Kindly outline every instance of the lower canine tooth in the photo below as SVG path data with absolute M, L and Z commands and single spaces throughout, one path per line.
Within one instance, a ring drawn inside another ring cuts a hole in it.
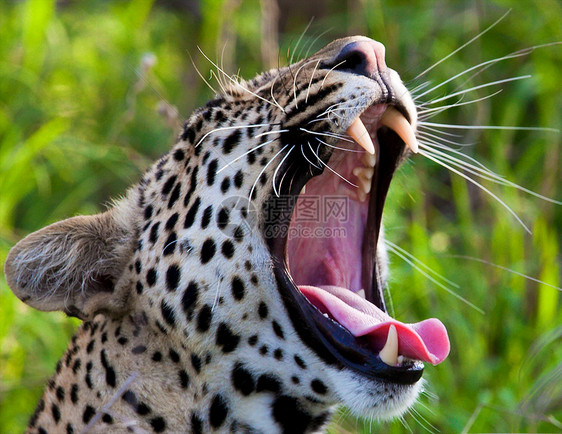
M 362 289 L 358 291 L 355 293 L 364 299 L 366 299 L 366 294 L 364 289 Z
M 387 340 L 383 349 L 379 352 L 379 356 L 382 361 L 389 366 L 393 366 L 397 365 L 398 361 L 398 337 L 396 329 L 394 325 L 390 325 L 388 333 Z

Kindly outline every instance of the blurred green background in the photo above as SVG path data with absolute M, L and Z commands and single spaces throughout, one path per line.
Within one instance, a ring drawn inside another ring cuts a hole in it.
M 435 84 L 473 65 L 527 47 L 562 40 L 562 6 L 558 0 L 473 2 L 419 1 L 415 7 L 409 1 L 289 1 L 277 3 L 271 0 L 103 1 L 3 0 L 0 4 L 0 263 L 4 262 L 9 248 L 23 236 L 48 224 L 76 214 L 96 213 L 138 179 L 141 172 L 173 143 L 178 123 L 213 95 L 193 66 L 218 88 L 209 71 L 213 68 L 197 49 L 222 62 L 226 71 L 248 78 L 265 69 L 286 63 L 291 54 L 298 58 L 339 36 L 363 33 L 386 44 L 388 62 L 413 89 L 420 81 L 408 82 L 421 71 L 450 53 L 513 8 L 504 20 L 478 40 L 427 74 L 425 78 Z M 457 285 L 445 284 L 478 308 L 465 304 L 391 253 L 391 296 L 395 316 L 406 323 L 437 316 L 448 326 L 452 345 L 451 355 L 440 367 L 426 367 L 426 393 L 402 421 L 383 422 L 355 419 L 346 408 L 336 415 L 329 432 L 562 432 L 562 313 L 560 290 L 491 265 L 496 264 L 559 287 L 562 207 L 502 186 L 484 184 L 511 206 L 532 230 L 531 236 L 500 205 L 461 178 L 418 155 L 403 166 L 394 182 L 386 212 L 387 238 Z M 61 314 L 35 312 L 14 298 L 0 273 L 0 433 L 22 432 L 77 323 Z M 527 56 L 498 63 L 467 82 L 459 79 L 431 96 L 528 73 L 533 77 L 491 88 L 505 90 L 492 99 L 439 114 L 431 121 L 451 124 L 532 126 L 562 128 L 562 45 L 538 49 Z M 561 134 L 545 131 L 449 131 L 463 136 L 454 140 L 475 144 L 462 150 L 507 178 L 544 195 L 560 200 Z M 488 96 L 490 89 L 479 89 L 464 100 Z

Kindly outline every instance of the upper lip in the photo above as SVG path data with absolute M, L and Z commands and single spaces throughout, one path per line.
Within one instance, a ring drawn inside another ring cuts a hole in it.
M 412 384 L 419 380 L 423 371 L 423 363 L 416 361 L 410 361 L 399 366 L 390 366 L 384 363 L 362 337 L 353 337 L 349 331 L 333 320 L 324 316 L 306 298 L 297 287 L 289 271 L 286 258 L 287 234 L 279 231 L 267 231 L 276 235 L 267 239 L 281 296 L 293 323 L 302 340 L 328 363 L 348 368 L 370 378 L 404 384 Z M 375 151 L 378 160 L 372 180 L 365 238 L 368 242 L 363 243 L 362 284 L 366 291 L 366 299 L 385 312 L 384 291 L 380 274 L 380 265 L 376 261 L 377 242 L 379 238 L 383 208 L 391 179 L 404 153 L 405 144 L 395 132 L 383 126 L 377 132 L 378 138 Z M 289 188 L 281 193 L 290 196 L 295 199 L 287 202 L 288 209 L 283 210 L 276 222 L 266 222 L 266 226 L 290 225 L 292 209 L 302 188 L 313 176 L 309 171 L 301 170 L 295 177 Z M 404 108 L 396 106 L 397 110 L 407 117 Z

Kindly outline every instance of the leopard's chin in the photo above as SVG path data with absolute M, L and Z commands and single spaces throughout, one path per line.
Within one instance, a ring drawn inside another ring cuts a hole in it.
M 330 365 L 347 369 L 361 377 L 387 384 L 410 386 L 419 382 L 426 362 L 437 364 L 444 360 L 450 351 L 446 328 L 435 318 L 412 324 L 403 324 L 387 314 L 384 298 L 385 276 L 384 242 L 382 238 L 382 211 L 393 174 L 408 151 L 404 131 L 394 124 L 385 120 L 385 114 L 391 111 L 407 121 L 407 113 L 402 106 L 377 103 L 366 108 L 360 116 L 346 124 L 357 125 L 358 119 L 370 138 L 365 145 L 365 137 L 354 140 L 343 139 L 335 143 L 323 159 L 318 153 L 305 154 L 300 166 L 288 161 L 285 173 L 292 180 L 272 195 L 267 203 L 268 214 L 276 217 L 264 223 L 276 277 L 283 301 L 301 339 Z M 419 386 L 406 393 L 414 401 Z M 400 409 L 384 412 L 390 416 L 404 410 Z M 374 152 L 363 150 L 371 145 Z M 357 136 L 349 128 L 350 137 Z

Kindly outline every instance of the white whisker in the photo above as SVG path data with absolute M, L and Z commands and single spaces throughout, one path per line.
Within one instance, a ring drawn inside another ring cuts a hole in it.
M 199 140 L 195 146 L 196 147 L 200 145 L 202 141 L 208 137 L 209 135 L 219 131 L 231 130 L 238 129 L 248 128 L 269 127 L 273 125 L 268 123 L 265 123 L 261 124 L 238 125 L 232 126 L 215 128 L 207 133 Z
M 441 165 L 456 174 L 462 177 L 471 183 L 477 186 L 492 197 L 506 209 L 508 210 L 511 215 L 515 218 L 526 231 L 530 234 L 532 233 L 531 231 L 513 210 L 503 201 L 499 197 L 493 193 L 488 189 L 479 183 L 463 173 L 459 171 L 423 150 L 419 150 L 419 154 L 420 154 L 433 161 Z
M 471 92 L 475 90 L 492 86 L 509 82 L 516 81 L 529 78 L 532 76 L 530 75 L 523 75 L 525 76 L 520 76 L 509 78 L 487 83 L 470 88 L 459 91 L 453 93 L 440 98 L 435 99 L 425 103 L 420 104 L 423 106 L 435 104 L 442 101 L 452 98 L 456 96 L 465 94 Z
M 458 107 L 471 104 L 485 100 L 493 97 L 497 95 L 503 91 L 503 89 L 501 89 L 489 95 L 476 99 L 464 102 L 459 102 L 439 107 L 433 108 L 429 108 L 423 109 L 418 111 L 418 115 L 423 115 L 419 118 L 424 118 L 424 114 L 435 112 L 435 111 L 440 112 L 454 107 Z
M 310 134 L 315 135 L 326 136 L 335 138 L 346 141 L 351 143 L 355 142 L 351 139 L 349 139 L 342 135 L 336 133 L 316 132 L 303 128 L 299 128 L 299 130 L 303 131 Z
M 280 196 L 278 191 L 275 185 L 275 180 L 278 172 L 283 163 L 290 154 L 294 148 L 295 146 L 293 145 L 282 159 L 275 170 L 274 173 L 272 180 L 272 184 L 275 195 L 278 197 Z
M 511 10 L 509 10 L 497 20 L 481 32 L 464 44 L 434 64 L 423 71 L 415 77 L 415 80 L 419 78 L 436 67 L 440 64 L 460 51 L 470 44 L 478 39 L 494 27 L 500 22 L 509 14 Z
M 254 151 L 276 141 L 279 138 L 275 138 L 256 146 L 237 157 L 232 160 L 224 166 L 217 171 L 218 174 L 235 162 Z
M 408 258 L 398 250 L 394 248 L 391 244 L 387 244 L 388 249 L 393 253 L 399 257 L 435 284 L 453 296 L 482 314 L 486 313 L 481 309 L 440 282 L 428 273 L 416 265 L 413 261 Z
M 356 188 L 358 188 L 358 186 L 354 184 L 341 175 L 330 167 L 330 166 L 319 158 L 318 154 L 314 152 L 314 151 L 311 146 L 310 148 L 311 150 L 314 154 L 319 162 L 322 164 L 333 173 L 346 182 L 352 186 Z
M 418 125 L 444 128 L 455 129 L 478 130 L 508 130 L 531 131 L 542 131 L 559 133 L 560 131 L 554 128 L 534 127 L 501 126 L 481 125 L 465 125 L 445 124 L 426 122 L 419 122 Z
M 290 145 L 286 145 L 280 150 L 271 158 L 260 172 L 256 178 L 249 193 L 248 200 L 249 204 L 251 201 L 251 199 L 255 188 L 258 181 L 261 176 L 272 162 Z
M 301 146 L 301 152 L 304 158 L 313 166 L 319 169 L 322 167 L 318 166 L 311 161 L 309 160 L 304 151 L 303 146 L 302 144 Z M 311 147 L 310 143 L 308 143 L 309 147 Z
M 316 137 L 315 138 L 316 140 L 321 143 L 329 147 L 339 150 L 350 152 L 361 153 L 365 153 L 365 151 L 361 149 L 362 150 L 354 149 L 350 149 L 339 147 L 332 145 L 329 144 L 321 140 L 320 138 Z

